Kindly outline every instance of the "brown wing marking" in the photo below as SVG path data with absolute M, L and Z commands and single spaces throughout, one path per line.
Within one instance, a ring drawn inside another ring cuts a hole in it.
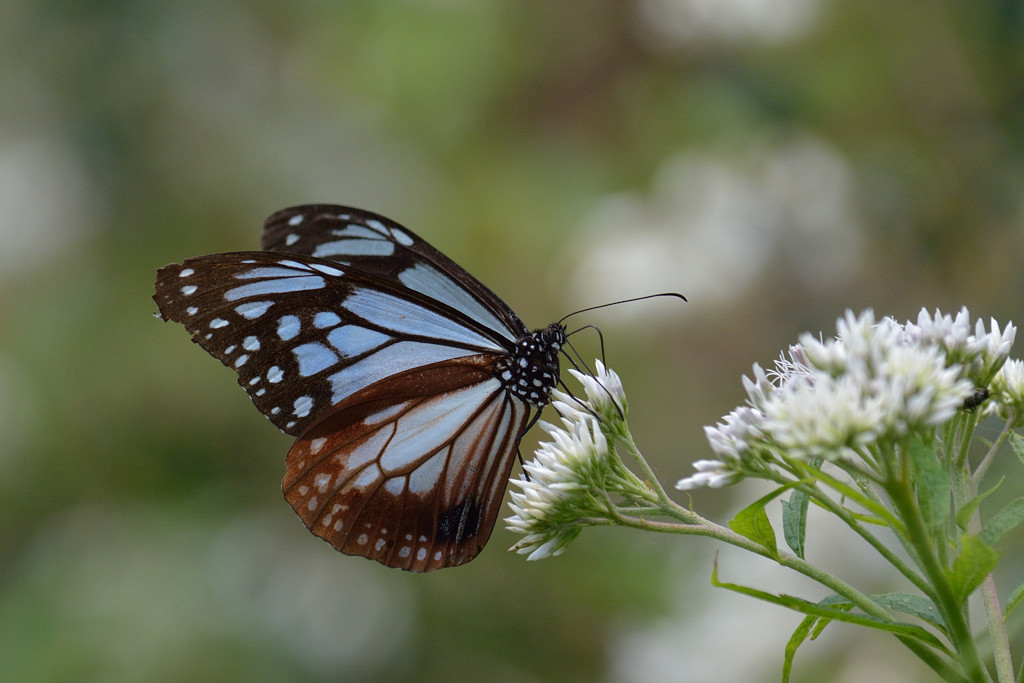
M 530 418 L 527 405 L 509 396 L 492 374 L 493 356 L 481 355 L 437 363 L 391 376 L 343 400 L 301 436 L 288 453 L 283 487 L 286 499 L 311 531 L 345 554 L 364 556 L 386 565 L 419 572 L 466 563 L 481 551 L 496 521 L 514 457 L 516 439 Z

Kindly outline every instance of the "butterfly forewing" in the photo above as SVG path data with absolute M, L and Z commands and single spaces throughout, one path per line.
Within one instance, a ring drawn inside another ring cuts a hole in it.
M 447 304 L 495 331 L 502 331 L 508 340 L 515 340 L 528 332 L 526 326 L 496 294 L 459 266 L 406 228 L 378 214 L 353 208 L 333 205 L 304 205 L 278 211 L 266 220 L 261 244 L 264 250 L 314 256 L 354 267 Z
M 558 376 L 558 350 L 565 339 L 564 328 L 556 324 L 533 334 L 493 292 L 410 231 L 376 214 L 340 206 L 318 205 L 289 208 L 267 219 L 261 252 L 237 252 L 198 257 L 158 270 L 155 297 L 162 318 L 184 324 L 195 342 L 238 373 L 238 380 L 258 408 L 282 430 L 298 437 L 286 458 L 285 496 L 307 527 L 341 551 L 416 572 L 464 563 L 477 555 L 493 529 L 518 442 L 534 411 L 545 404 Z
M 399 371 L 443 360 L 482 352 L 503 353 L 503 347 L 480 332 L 455 321 L 444 310 L 422 297 L 413 300 L 394 292 L 391 284 L 312 259 L 299 260 L 265 252 L 245 252 L 198 257 L 158 271 L 156 299 L 165 318 L 184 324 L 196 342 L 238 373 L 239 384 L 248 392 L 255 405 L 282 430 L 297 436 L 322 412 L 350 394 Z
M 465 563 L 477 555 L 491 533 L 514 457 L 516 440 L 530 416 L 526 405 L 511 399 L 489 372 L 489 359 L 478 357 L 445 362 L 403 373 L 372 386 L 340 403 L 296 441 L 289 453 L 283 486 L 286 498 L 310 530 L 344 553 L 365 556 L 387 565 L 417 572 Z

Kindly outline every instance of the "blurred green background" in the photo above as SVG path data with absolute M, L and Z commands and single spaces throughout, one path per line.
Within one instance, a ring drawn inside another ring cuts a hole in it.
M 633 431 L 666 485 L 691 472 L 691 461 L 710 455 L 701 430 L 743 400 L 739 375 L 771 360 L 803 330 L 831 332 L 846 307 L 907 319 L 923 306 L 1024 323 L 1024 10 L 1020 1 L 656 0 L 317 2 L 22 1 L 0 5 L 0 678 L 13 681 L 449 680 L 772 681 L 780 676 L 784 644 L 800 617 L 708 586 L 716 543 L 588 529 L 563 557 L 535 563 L 505 551 L 517 538 L 499 527 L 483 555 L 465 567 L 418 577 L 338 554 L 306 532 L 279 494 L 288 439 L 255 411 L 228 371 L 190 342 L 183 328 L 153 320 L 152 284 L 156 268 L 192 255 L 257 248 L 263 218 L 277 208 L 307 202 L 344 203 L 380 212 L 406 225 L 477 274 L 536 328 L 584 306 L 667 289 L 685 293 L 691 302 L 651 301 L 580 316 L 604 329 L 608 357 L 629 391 Z M 890 638 L 834 626 L 798 656 L 795 681 L 928 680 L 928 674 Z M 903 588 L 848 540 L 812 531 L 811 554 L 872 591 Z M 819 599 L 824 594 L 749 557 L 722 550 L 722 577 Z M 758 488 L 694 494 L 696 509 L 723 522 Z M 581 352 L 596 356 L 596 339 L 583 334 Z

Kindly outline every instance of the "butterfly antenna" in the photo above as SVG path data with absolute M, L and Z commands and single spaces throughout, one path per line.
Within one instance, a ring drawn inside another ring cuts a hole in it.
M 603 334 L 599 327 L 592 324 L 588 324 L 573 331 L 566 334 L 567 338 L 586 329 L 593 329 L 597 334 L 599 338 L 601 357 L 602 362 L 605 362 L 605 348 Z M 582 364 L 587 367 L 580 354 L 574 348 L 573 351 L 576 352 L 579 359 Z
M 559 322 L 560 325 L 566 320 L 571 317 L 581 313 L 622 304 L 655 298 L 666 297 L 672 297 L 687 301 L 686 297 L 681 294 L 672 292 L 667 292 L 631 298 L 584 308 L 570 313 L 563 317 Z

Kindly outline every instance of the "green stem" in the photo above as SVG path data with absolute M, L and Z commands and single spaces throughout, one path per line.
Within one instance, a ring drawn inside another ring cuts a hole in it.
M 1000 683 L 1013 683 L 1012 657 L 1003 613 L 993 575 L 990 573 L 982 583 L 981 590 L 987 620 L 997 677 Z M 980 509 L 975 508 L 968 521 L 967 532 L 975 535 L 980 535 L 982 528 Z M 965 471 L 962 477 L 963 481 L 958 482 L 959 488 L 966 489 L 967 499 L 976 493 L 976 485 L 972 477 Z M 997 448 L 1007 431 L 1005 428 L 993 448 Z M 961 506 L 958 502 L 957 509 Z
M 629 453 L 637 463 L 643 476 L 643 483 L 654 492 L 660 502 L 672 502 L 660 482 L 639 450 L 627 427 L 625 431 L 620 441 L 626 448 Z
M 914 546 L 917 558 L 925 575 L 932 585 L 936 606 L 945 621 L 949 638 L 957 651 L 971 680 L 978 681 L 990 680 L 981 662 L 977 647 L 965 618 L 961 602 L 954 593 L 944 567 L 939 561 L 932 537 L 914 498 L 909 477 L 903 472 L 901 476 L 891 478 L 886 489 L 896 509 L 907 525 L 908 539 Z
M 969 491 L 971 496 L 977 495 L 980 487 L 980 483 L 985 474 L 994 460 L 997 453 L 1009 437 L 1012 432 L 1012 427 L 1014 423 L 1013 417 L 1004 424 L 1002 430 L 996 440 L 974 471 L 971 476 Z
M 1008 636 L 998 594 L 993 576 L 989 573 L 982 585 L 982 594 L 987 616 L 997 677 L 999 683 L 1013 683 L 1013 668 Z

